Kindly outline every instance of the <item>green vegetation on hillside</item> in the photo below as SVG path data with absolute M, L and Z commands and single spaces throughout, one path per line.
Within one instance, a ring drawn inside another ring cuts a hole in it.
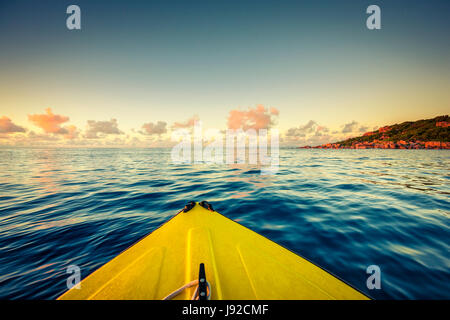
M 410 121 L 388 126 L 388 131 L 384 132 L 374 131 L 373 134 L 348 139 L 336 143 L 346 146 L 350 146 L 354 143 L 371 142 L 377 139 L 379 140 L 396 142 L 401 140 L 406 141 L 431 141 L 450 142 L 450 127 L 435 126 L 437 122 L 449 122 L 449 115 L 444 116 L 439 116 L 432 119 L 421 120 L 413 122 Z

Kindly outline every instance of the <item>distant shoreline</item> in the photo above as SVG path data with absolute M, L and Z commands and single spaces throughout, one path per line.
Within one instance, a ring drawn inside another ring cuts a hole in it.
M 430 149 L 434 150 L 439 149 L 450 149 L 450 120 L 448 115 L 444 115 L 429 119 L 414 121 L 409 121 L 379 128 L 378 130 L 366 132 L 361 136 L 334 143 L 329 143 L 313 147 L 311 146 L 298 147 L 302 149 L 397 149 Z
M 316 146 L 308 146 L 298 147 L 298 149 L 407 149 L 418 150 L 416 149 L 425 150 L 450 150 L 450 142 L 428 141 L 425 142 L 421 141 L 410 142 L 402 141 L 396 142 L 386 142 L 382 143 L 374 142 L 370 142 L 356 143 L 350 146 L 344 146 L 338 143 L 332 143 L 324 145 Z

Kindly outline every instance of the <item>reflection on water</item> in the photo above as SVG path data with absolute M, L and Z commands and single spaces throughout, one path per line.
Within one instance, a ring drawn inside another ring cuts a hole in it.
M 450 284 L 449 172 L 450 152 L 443 150 L 281 150 L 279 172 L 275 175 L 261 176 L 259 168 L 254 165 L 183 164 L 175 165 L 170 163 L 170 149 L 0 149 L 0 298 L 16 298 L 53 299 L 65 290 L 66 267 L 71 264 L 80 265 L 84 277 L 167 220 L 190 200 L 209 200 L 218 211 L 311 260 L 375 298 L 450 298 Z M 382 275 L 382 291 L 369 291 L 366 287 L 366 267 L 372 264 L 380 265 Z

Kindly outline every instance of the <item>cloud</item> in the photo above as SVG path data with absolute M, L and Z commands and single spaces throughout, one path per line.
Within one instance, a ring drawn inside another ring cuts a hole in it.
M 45 134 L 35 133 L 34 131 L 30 131 L 27 136 L 27 140 L 30 141 L 40 142 L 45 141 L 59 141 L 59 138 L 56 136 Z
M 342 133 L 348 133 L 357 131 L 359 125 L 358 122 L 357 122 L 353 120 L 351 123 L 349 123 L 345 124 L 343 130 L 342 128 Z
M 324 143 L 337 138 L 334 135 L 335 131 L 331 135 L 328 127 L 320 125 L 314 120 L 310 120 L 305 124 L 297 127 L 291 128 L 286 131 L 285 136 L 283 143 L 287 145 L 293 145 L 291 144 L 300 145 L 315 145 Z
M 97 134 L 107 135 L 112 134 L 123 134 L 123 132 L 118 129 L 118 123 L 116 119 L 112 119 L 109 121 L 101 121 L 89 120 L 87 121 L 88 127 L 86 131 L 86 133 L 84 137 L 88 139 L 97 139 L 102 137 Z
M 359 132 L 364 133 L 368 131 L 369 129 L 369 127 L 367 126 L 362 126 L 359 128 Z
M 4 133 L 9 134 L 7 133 L 25 132 L 25 130 L 24 128 L 13 123 L 8 117 L 4 116 L 3 115 L 0 119 L 0 133 Z
M 52 114 L 51 108 L 46 108 L 46 114 L 40 114 L 28 115 L 28 119 L 32 122 L 37 126 L 44 130 L 45 133 L 62 134 L 68 134 L 68 129 L 61 127 L 61 124 L 69 121 L 69 117 L 58 115 Z
M 353 121 L 344 125 L 342 130 L 341 133 L 364 133 L 369 131 L 369 126 L 360 125 L 358 122 L 353 120 Z
M 279 111 L 275 108 L 266 109 L 263 105 L 258 105 L 254 108 L 247 108 L 249 109 L 244 111 L 236 109 L 230 111 L 228 118 L 227 125 L 229 129 L 241 129 L 245 130 L 252 129 L 258 130 L 259 129 L 266 129 L 271 127 L 274 123 L 274 118 L 279 115 Z
M 194 126 L 195 122 L 199 120 L 199 117 L 196 115 L 193 116 L 193 117 L 184 122 L 176 122 L 171 126 L 174 130 L 175 129 L 189 128 Z
M 366 132 L 370 127 L 361 125 L 357 122 L 353 121 L 342 126 L 340 130 L 331 130 L 327 127 L 319 125 L 316 121 L 310 120 L 305 124 L 298 127 L 291 128 L 286 131 L 283 142 L 286 145 L 299 145 L 297 146 L 308 145 L 313 146 L 328 143 L 332 143 L 344 140 L 352 137 L 361 135 L 362 132 Z
M 270 108 L 270 113 L 273 115 L 278 116 L 279 114 L 279 110 L 273 107 Z
M 65 127 L 65 128 L 67 131 L 67 132 L 64 136 L 65 140 L 66 139 L 72 140 L 78 137 L 79 133 L 79 132 L 76 126 L 72 125 L 70 125 Z
M 157 135 L 163 134 L 167 132 L 167 123 L 162 121 L 158 121 L 156 124 L 151 122 L 147 123 L 145 123 L 142 127 L 143 131 L 138 131 L 142 134 L 149 135 L 159 134 Z
M 288 129 L 286 136 L 291 137 L 306 137 L 307 135 L 315 133 L 317 131 L 325 130 L 325 128 L 318 125 L 315 121 L 311 120 L 308 123 L 302 126 L 297 127 Z M 327 132 L 329 128 L 326 128 Z

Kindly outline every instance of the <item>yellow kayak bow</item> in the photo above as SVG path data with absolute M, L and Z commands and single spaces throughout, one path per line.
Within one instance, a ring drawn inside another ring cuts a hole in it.
M 206 201 L 199 204 L 192 202 L 166 223 L 101 267 L 82 281 L 80 289 L 73 288 L 62 295 L 58 299 L 159 299 L 168 298 L 179 299 L 204 298 L 209 296 L 211 300 L 224 299 L 236 300 L 261 299 L 274 300 L 289 299 L 368 299 L 366 296 L 314 264 L 260 235 L 214 211 Z

